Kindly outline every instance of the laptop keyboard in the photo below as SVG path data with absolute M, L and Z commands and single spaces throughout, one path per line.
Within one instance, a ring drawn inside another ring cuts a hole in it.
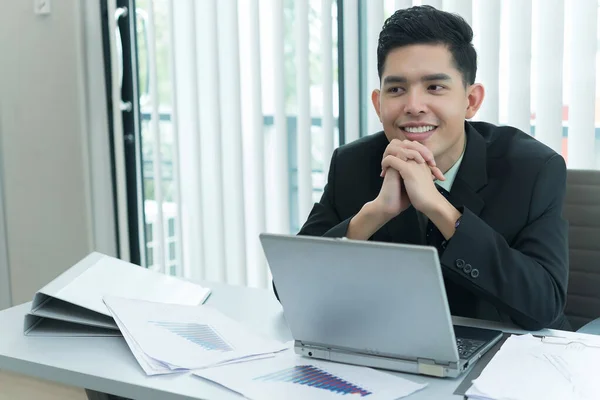
M 486 342 L 481 340 L 458 338 L 456 339 L 458 350 L 458 352 L 461 359 L 467 359 L 482 347 Z

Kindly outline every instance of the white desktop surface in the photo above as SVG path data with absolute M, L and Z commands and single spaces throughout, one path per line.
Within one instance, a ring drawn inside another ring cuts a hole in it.
M 151 377 L 146 376 L 130 351 L 123 338 L 30 337 L 23 334 L 23 319 L 30 307 L 30 302 L 0 312 L 0 369 L 11 371 L 64 384 L 141 400 L 226 399 L 241 399 L 242 397 L 217 385 L 189 374 Z M 213 292 L 206 302 L 230 317 L 265 335 L 281 341 L 287 341 L 292 339 L 280 305 L 270 290 L 252 289 L 208 282 L 199 282 L 204 286 L 212 288 Z M 415 382 L 427 382 L 429 387 L 407 398 L 412 400 L 436 399 L 440 400 L 463 398 L 452 394 L 463 379 L 441 379 L 408 374 L 401 375 Z M 517 333 L 521 331 L 497 324 L 454 317 L 454 323 L 494 328 Z M 576 333 L 548 330 L 541 332 L 548 335 L 578 337 Z

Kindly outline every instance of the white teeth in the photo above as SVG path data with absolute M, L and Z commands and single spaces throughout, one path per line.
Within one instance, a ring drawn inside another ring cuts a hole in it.
M 424 133 L 432 130 L 435 129 L 435 126 L 420 126 L 418 127 L 408 127 L 402 128 L 406 131 L 410 133 Z

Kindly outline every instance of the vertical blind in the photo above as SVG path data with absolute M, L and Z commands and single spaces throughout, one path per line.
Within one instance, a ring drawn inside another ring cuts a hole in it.
M 285 74 L 284 65 L 285 61 L 284 40 L 284 9 L 283 0 L 271 0 L 271 13 L 262 7 L 262 17 L 270 20 L 272 29 L 266 36 L 272 38 L 270 53 L 272 57 L 269 64 L 272 69 L 273 78 L 272 93 L 274 100 L 274 123 L 275 129 L 271 151 L 273 162 L 269 169 L 274 172 L 272 180 L 278 184 L 278 189 L 269 192 L 271 200 L 269 214 L 273 221 L 268 227 L 277 232 L 288 232 L 290 228 L 288 216 L 290 211 L 288 195 L 289 189 L 289 177 L 287 172 L 288 158 L 288 146 L 287 125 L 285 105 Z
M 154 159 L 153 168 L 153 176 L 162 177 L 162 155 L 160 151 L 161 145 L 161 138 L 159 124 L 160 120 L 159 109 L 159 105 L 160 101 L 158 89 L 158 75 L 156 63 L 150 63 L 148 67 L 149 88 L 151 107 L 150 132 L 152 137 Z M 156 229 L 157 243 L 155 255 L 160 260 L 165 259 L 164 217 L 162 207 L 157 207 Z M 156 45 L 155 28 L 156 24 L 155 19 L 154 10 L 151 6 L 148 10 L 148 25 L 147 29 L 148 35 L 148 57 L 151 59 L 156 59 Z M 157 204 L 163 204 L 163 194 L 162 192 L 163 184 L 155 185 L 155 197 Z M 158 265 L 163 273 L 165 264 L 160 262 Z
M 367 122 L 366 127 L 369 133 L 373 133 L 382 130 L 382 126 L 374 109 L 370 100 L 370 95 L 373 89 L 379 88 L 379 80 L 377 66 L 377 52 L 378 38 L 384 19 L 384 5 L 382 1 L 367 1 L 366 18 L 366 44 L 364 49 L 366 54 L 362 59 L 363 63 L 362 67 L 366 70 L 367 76 L 366 82 L 367 84 L 366 90 L 361 101 L 364 105 L 363 109 L 367 109 Z
M 182 276 L 259 287 L 269 286 L 269 273 L 258 238 L 259 232 L 293 233 L 290 215 L 296 213 L 300 225 L 305 219 L 322 188 L 336 140 L 337 84 L 339 80 L 345 140 L 350 142 L 382 128 L 372 107 L 370 93 L 379 86 L 376 52 L 378 35 L 385 19 L 396 9 L 426 3 L 461 15 L 473 25 L 479 61 L 477 80 L 487 88 L 484 106 L 474 119 L 516 126 L 566 156 L 570 168 L 595 168 L 600 159 L 597 155 L 596 113 L 597 35 L 598 4 L 596 0 L 567 1 L 559 0 L 454 0 L 422 1 L 400 0 L 342 0 L 300 1 L 268 0 L 168 0 L 173 99 L 171 112 L 176 146 L 176 197 L 181 245 Z M 162 179 L 158 98 L 151 103 L 150 130 L 155 140 L 154 180 Z M 150 92 L 157 93 L 157 71 L 149 68 Z M 163 194 L 158 181 L 155 199 L 161 204 Z M 156 18 L 149 12 L 150 34 Z M 313 81 L 315 68 L 321 71 L 317 84 Z M 339 39 L 335 31 L 339 23 L 343 27 Z M 163 233 L 166 225 L 161 221 L 156 227 Z M 343 19 L 338 21 L 337 9 L 342 9 Z M 332 49 L 338 45 L 340 62 Z M 164 246 L 156 253 L 165 258 Z M 322 167 L 315 167 L 316 159 L 322 160 Z M 319 19 L 315 29 L 311 18 Z M 151 44 L 149 53 L 157 53 Z
M 357 139 L 361 136 L 360 127 L 360 116 L 361 96 L 359 82 L 360 69 L 359 46 L 359 0 L 342 0 L 343 14 L 343 73 L 344 85 L 343 90 L 344 96 L 343 100 L 344 104 L 345 126 L 345 136 L 347 143 Z
M 295 1 L 296 45 L 296 69 L 297 121 L 297 156 L 298 194 L 299 216 L 302 220 L 306 219 L 312 207 L 312 172 L 311 138 L 310 131 L 311 127 L 310 100 L 309 59 L 309 18 L 308 11 L 309 7 L 307 1 Z
M 534 0 L 533 5 L 533 15 L 537 17 L 537 22 L 534 26 L 533 37 L 536 52 L 533 56 L 536 61 L 533 77 L 536 81 L 536 137 L 557 152 L 561 152 L 562 130 L 563 77 L 564 21 L 564 5 L 563 0 Z
M 177 126 L 182 236 L 183 276 L 260 287 L 269 285 L 269 274 L 258 238 L 260 232 L 291 233 L 290 218 L 290 160 L 295 159 L 296 206 L 299 220 L 305 220 L 313 204 L 313 146 L 311 141 L 313 124 L 309 47 L 311 35 L 319 35 L 320 48 L 310 50 L 318 54 L 322 76 L 320 131 L 323 155 L 328 161 L 334 149 L 334 62 L 332 54 L 334 13 L 332 0 L 325 0 L 319 3 L 320 28 L 318 32 L 309 32 L 309 2 L 294 1 L 293 16 L 295 110 L 286 110 L 286 47 L 291 43 L 284 43 L 286 15 L 284 0 L 169 1 L 172 12 L 175 95 Z M 291 154 L 290 129 L 295 130 L 295 154 Z M 265 118 L 273 119 L 267 133 L 265 126 Z
M 573 7 L 569 7 L 567 15 L 570 15 L 570 31 L 567 31 L 571 52 L 568 58 L 571 62 L 569 102 L 569 136 L 568 145 L 569 165 L 574 168 L 583 169 L 596 169 L 596 161 L 600 161 L 595 154 L 596 137 L 595 132 L 596 68 L 598 41 L 597 43 L 598 6 L 597 1 L 580 1 Z
M 333 113 L 333 101 L 334 97 L 333 90 L 333 54 L 332 50 L 333 46 L 332 31 L 333 27 L 332 20 L 334 17 L 332 13 L 332 0 L 321 0 L 321 30 L 320 34 L 321 42 L 321 60 L 322 64 L 323 78 L 321 86 L 322 90 L 322 97 L 323 111 L 322 116 L 323 148 L 323 153 L 324 157 L 328 157 L 333 153 L 335 140 L 332 134 L 334 131 L 333 126 L 334 122 Z M 328 175 L 329 162 L 324 162 L 324 176 Z
M 507 5 L 507 18 L 511 22 L 508 27 L 508 43 L 504 43 L 510 50 L 510 55 L 507 60 L 503 60 L 508 69 L 507 79 L 503 82 L 506 86 L 507 103 L 508 111 L 506 120 L 507 124 L 518 128 L 525 132 L 530 131 L 531 110 L 531 59 L 532 52 L 531 47 L 532 30 L 531 26 L 532 8 L 531 2 L 524 2 L 520 0 L 510 0 Z
M 243 104 L 248 104 L 248 107 L 242 107 L 243 121 L 243 140 L 245 173 L 244 177 L 246 187 L 253 188 L 265 188 L 265 144 L 263 130 L 262 90 L 261 79 L 260 26 L 260 12 L 258 2 L 239 2 L 240 10 L 239 14 L 248 16 L 245 24 L 240 23 L 240 38 L 241 58 L 245 60 L 246 67 L 242 69 L 242 81 L 245 85 L 241 98 Z M 249 190 L 246 199 L 245 215 L 248 229 L 246 239 L 248 278 L 248 286 L 261 287 L 267 282 L 266 266 L 263 259 L 261 246 L 257 239 L 257 235 L 266 230 L 266 195 L 265 190 Z
M 478 113 L 477 118 L 494 124 L 499 124 L 499 74 L 500 56 L 499 52 L 500 44 L 500 0 L 475 1 L 474 16 L 474 27 L 475 31 L 474 39 L 475 45 L 478 55 L 478 68 L 477 81 L 482 83 L 485 88 L 485 99 Z
M 237 0 L 219 0 L 217 9 L 218 55 L 218 82 L 220 91 L 221 143 L 221 162 L 223 189 L 223 213 L 224 235 L 222 239 L 226 247 L 225 259 L 226 263 L 225 277 L 228 282 L 239 285 L 246 285 L 247 281 L 244 205 L 245 192 L 244 187 L 243 150 L 242 133 L 240 65 Z M 238 251 L 228 251 L 228 247 Z M 213 163 L 210 168 L 216 168 Z
M 532 135 L 565 157 L 570 168 L 597 168 L 600 163 L 598 137 L 596 126 L 600 119 L 596 100 L 600 95 L 600 91 L 596 86 L 598 46 L 598 0 L 571 1 L 557 0 L 469 0 L 417 1 L 405 0 L 387 1 L 379 0 L 374 3 L 385 3 L 386 16 L 390 15 L 395 9 L 414 5 L 427 4 L 461 15 L 474 28 L 474 43 L 478 53 L 478 68 L 477 81 L 485 84 L 486 96 L 482 107 L 474 119 L 514 126 Z M 371 54 L 370 62 L 375 62 L 375 54 Z M 380 5 L 370 4 L 373 9 Z

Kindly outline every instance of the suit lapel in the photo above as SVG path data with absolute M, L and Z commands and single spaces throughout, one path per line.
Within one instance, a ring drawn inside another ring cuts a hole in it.
M 449 201 L 457 208 L 463 205 L 476 215 L 479 215 L 484 206 L 484 202 L 478 192 L 487 185 L 487 148 L 485 140 L 467 121 L 465 127 L 467 138 L 467 142 L 464 156 L 460 167 L 450 192 Z

